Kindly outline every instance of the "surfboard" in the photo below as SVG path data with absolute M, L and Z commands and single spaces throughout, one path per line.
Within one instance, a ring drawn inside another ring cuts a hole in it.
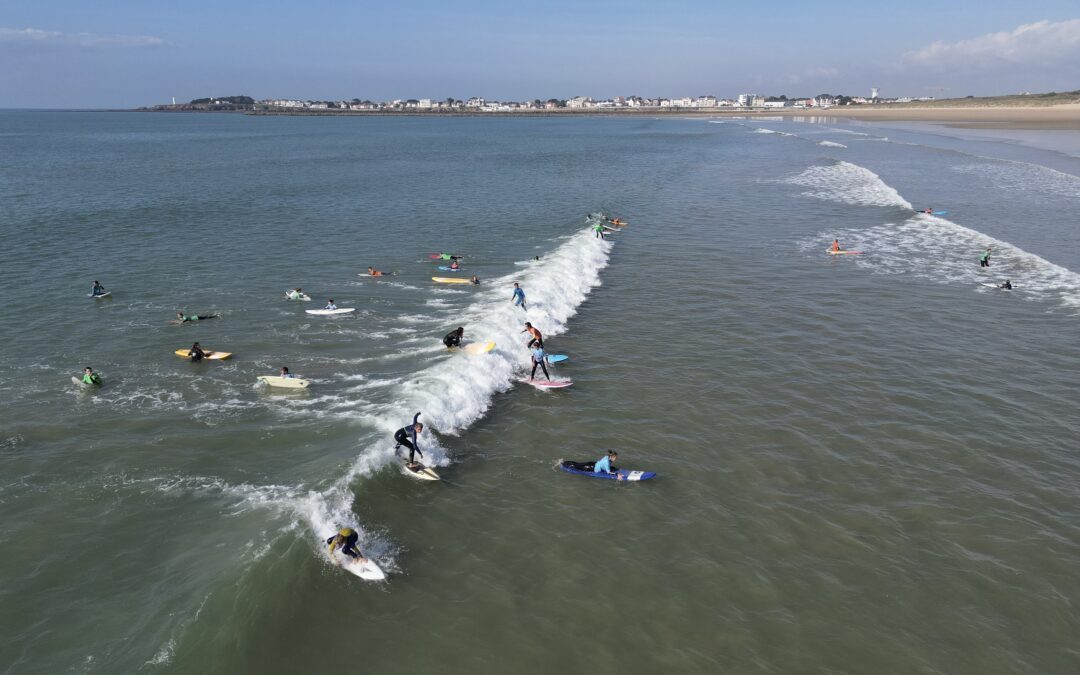
M 432 277 L 432 281 L 439 283 L 454 284 L 468 284 L 472 282 L 469 279 L 461 278 L 433 277 Z
M 449 254 L 442 253 L 438 254 L 430 254 L 428 258 L 435 260 L 441 259 L 442 260 L 461 259 L 464 257 L 457 254 Z
M 546 356 L 549 364 L 553 364 L 562 362 L 568 359 L 568 355 L 556 354 Z
M 257 380 L 273 387 L 296 389 L 305 389 L 309 387 L 310 383 L 307 379 L 296 377 L 268 376 L 257 376 Z
M 83 388 L 91 388 L 96 385 L 89 384 L 85 382 L 80 378 L 72 375 L 71 379 L 73 383 Z M 96 386 L 101 386 L 100 384 Z
M 340 551 L 335 551 L 332 557 L 335 563 L 347 571 L 362 579 L 374 581 L 384 580 L 386 576 L 382 569 L 370 558 L 360 561 L 340 553 Z
M 308 314 L 322 316 L 332 316 L 348 314 L 356 311 L 355 308 L 339 308 L 337 309 L 324 309 L 304 310 Z
M 100 294 L 88 294 L 88 297 L 97 299 L 98 298 L 103 298 L 111 296 L 111 292 L 107 292 Z
M 538 388 L 545 389 L 564 388 L 574 384 L 571 380 L 554 381 L 548 380 L 531 380 L 527 378 L 521 378 L 519 381 L 533 386 Z
M 831 255 L 852 255 L 863 254 L 863 251 L 854 251 L 846 250 L 834 251 L 829 248 L 826 252 Z
M 492 341 L 487 342 L 480 342 L 468 344 L 461 348 L 465 354 L 472 355 L 476 355 L 486 353 L 491 351 L 495 348 L 496 343 Z
M 436 481 L 440 480 L 440 476 L 430 467 L 419 463 L 416 469 L 410 469 L 406 459 L 402 459 L 402 467 L 405 473 L 410 476 L 419 480 L 430 481 Z
M 943 216 L 948 214 L 949 212 L 946 210 L 943 210 L 939 211 L 932 211 L 930 215 L 939 216 Z
M 997 284 L 980 282 L 980 285 L 990 288 L 998 290 L 1005 290 L 1007 291 L 1012 289 L 1002 287 Z
M 595 478 L 612 480 L 633 482 L 647 480 L 656 476 L 656 472 L 635 471 L 631 471 L 620 469 L 613 474 L 603 473 L 599 473 L 577 469 L 565 462 L 561 462 L 559 468 L 565 472 Z
M 457 272 L 464 271 L 460 268 L 456 269 L 445 266 L 439 266 L 438 269 L 444 271 Z
M 302 301 L 311 301 L 311 297 L 306 294 L 301 293 L 300 296 L 295 300 Z M 290 300 L 294 300 L 289 295 L 290 291 L 286 290 L 285 293 L 285 299 Z
M 205 355 L 204 359 L 219 360 L 223 360 L 231 357 L 233 353 L 207 350 L 204 349 Z M 190 348 L 176 350 L 173 352 L 177 355 L 184 358 L 190 358 L 189 355 Z

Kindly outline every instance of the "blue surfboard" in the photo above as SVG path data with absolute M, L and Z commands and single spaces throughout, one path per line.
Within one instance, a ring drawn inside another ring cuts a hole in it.
M 937 216 L 943 216 L 948 214 L 948 210 L 943 210 L 941 211 L 934 211 L 930 214 L 932 215 Z
M 656 472 L 631 471 L 620 469 L 615 473 L 612 474 L 581 470 L 573 467 L 567 462 L 563 462 L 558 467 L 565 472 L 594 478 L 623 481 L 631 482 L 647 480 L 656 476 Z
M 552 364 L 558 363 L 564 361 L 568 359 L 568 355 L 557 354 L 552 355 L 548 355 L 547 358 L 548 362 Z
M 446 266 L 439 266 L 438 269 L 444 271 L 457 272 L 462 271 L 460 268 L 456 269 Z

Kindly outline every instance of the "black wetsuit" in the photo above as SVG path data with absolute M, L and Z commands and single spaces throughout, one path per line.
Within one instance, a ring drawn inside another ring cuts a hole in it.
M 342 553 L 351 557 L 362 557 L 360 551 L 355 547 L 358 540 L 358 534 L 354 531 L 345 537 L 340 549 Z M 335 539 L 341 536 L 339 533 L 325 540 L 328 545 L 333 543 Z
M 189 355 L 192 362 L 201 361 L 205 355 L 205 351 L 200 348 L 196 349 L 194 348 L 189 351 Z
M 396 431 L 394 437 L 397 444 L 409 448 L 409 464 L 414 463 L 414 457 L 415 453 L 419 453 L 422 458 L 423 454 L 418 447 L 417 436 L 415 426 L 420 415 L 418 412 L 414 417 L 413 423 Z
M 181 322 L 190 322 L 202 320 L 207 320 L 220 317 L 216 314 L 213 315 L 194 315 L 188 316 L 183 314 L 180 319 Z
M 538 359 L 534 351 L 532 358 L 533 364 L 530 379 L 534 379 L 536 370 L 538 366 L 541 367 L 547 380 L 551 379 L 545 364 L 546 355 L 542 354 Z M 540 351 L 543 352 L 541 345 Z
M 446 347 L 459 347 L 461 343 L 461 334 L 456 330 L 448 334 L 443 338 L 443 342 Z

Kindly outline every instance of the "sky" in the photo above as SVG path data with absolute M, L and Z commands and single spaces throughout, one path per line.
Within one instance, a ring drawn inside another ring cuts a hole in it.
M 882 96 L 961 96 L 1080 90 L 1080 3 L 1075 0 L 912 0 L 898 3 L 817 1 L 726 2 L 722 0 L 552 0 L 524 3 L 489 0 L 308 1 L 260 0 L 0 0 L 0 108 L 119 108 L 229 95 L 326 100 L 484 97 L 491 101 L 629 95 L 652 97 L 766 95 L 811 96 L 823 93 L 865 95 L 878 86 Z

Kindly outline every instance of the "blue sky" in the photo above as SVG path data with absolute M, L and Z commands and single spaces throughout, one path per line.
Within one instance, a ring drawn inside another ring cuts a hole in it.
M 519 3 L 483 0 L 374 2 L 150 0 L 0 0 L 0 107 L 124 107 L 229 94 L 316 99 L 468 98 L 511 99 L 614 95 L 673 96 L 712 94 L 729 98 L 743 92 L 770 94 L 867 93 L 875 85 L 886 95 L 953 96 L 1080 89 L 1080 5 L 1074 0 L 911 2 L 787 2 L 596 1 Z

